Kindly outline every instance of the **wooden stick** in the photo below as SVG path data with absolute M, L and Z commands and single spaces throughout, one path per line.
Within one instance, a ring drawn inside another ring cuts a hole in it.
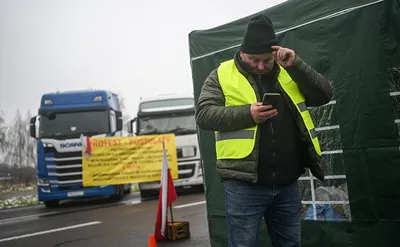
M 171 203 L 170 208 L 171 220 L 172 224 L 174 224 L 173 213 L 172 209 L 172 205 Z
M 174 222 L 172 208 L 172 203 L 170 206 L 171 221 L 172 225 L 171 224 L 172 232 L 172 240 L 175 241 L 175 235 Z

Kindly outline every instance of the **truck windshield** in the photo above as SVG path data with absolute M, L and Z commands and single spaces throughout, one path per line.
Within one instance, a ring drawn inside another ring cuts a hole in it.
M 59 113 L 55 112 L 50 113 L 46 113 L 40 116 L 40 138 L 78 138 L 82 134 L 89 136 L 100 134 L 108 133 L 110 128 L 109 127 L 109 115 L 107 110 L 102 110 L 100 111 L 91 111 L 69 112 L 63 112 Z
M 170 116 L 157 116 L 151 117 L 139 118 L 138 127 L 138 134 L 141 135 L 152 134 L 156 134 L 175 133 L 175 135 L 180 135 L 193 134 L 197 133 L 195 118 L 193 114 L 188 115 Z

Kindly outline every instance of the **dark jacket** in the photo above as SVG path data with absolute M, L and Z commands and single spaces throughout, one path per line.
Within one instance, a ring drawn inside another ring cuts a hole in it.
M 261 102 L 265 89 L 262 85 L 270 84 L 268 91 L 276 90 L 282 94 L 286 111 L 281 120 L 290 130 L 286 132 L 282 130 L 274 136 L 278 141 L 278 146 L 271 145 L 271 129 L 267 127 L 268 122 L 257 131 L 255 147 L 249 156 L 240 160 L 217 160 L 217 173 L 223 179 L 235 179 L 255 183 L 263 182 L 268 184 L 287 183 L 296 179 L 304 172 L 304 168 L 308 167 L 317 178 L 323 180 L 324 174 L 319 164 L 321 158 L 315 152 L 307 130 L 300 115 L 288 96 L 282 88 L 276 78 L 280 68 L 276 66 L 277 71 L 268 78 L 257 78 L 248 73 L 241 64 L 238 54 L 235 55 L 235 64 L 238 69 L 247 79 L 255 91 L 257 101 Z M 229 107 L 225 107 L 225 98 L 218 80 L 217 68 L 208 75 L 202 88 L 196 108 L 196 121 L 200 129 L 214 131 L 230 131 L 248 128 L 254 126 L 250 110 L 250 105 L 244 105 Z M 305 97 L 307 106 L 311 107 L 323 105 L 329 102 L 332 97 L 332 88 L 326 79 L 303 61 L 297 55 L 292 67 L 285 68 L 292 78 L 298 85 Z M 273 160 L 273 149 L 280 150 L 278 157 L 294 157 L 291 159 L 280 158 Z M 293 149 L 285 149 L 287 136 L 291 132 L 290 141 Z M 282 167 L 281 162 L 292 163 Z M 277 177 L 275 172 L 279 173 Z

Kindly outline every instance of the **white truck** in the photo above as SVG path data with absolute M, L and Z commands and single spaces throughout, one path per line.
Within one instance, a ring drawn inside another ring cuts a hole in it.
M 179 178 L 173 181 L 177 190 L 181 189 L 198 188 L 203 191 L 203 179 L 202 166 L 197 135 L 197 128 L 194 115 L 195 111 L 194 95 L 187 95 L 167 94 L 146 98 L 141 98 L 138 109 L 137 117 L 128 122 L 128 130 L 131 135 L 148 135 L 174 133 L 176 137 L 177 154 L 178 162 L 178 170 Z M 157 196 L 160 185 L 159 181 L 153 182 L 140 183 L 138 184 L 142 199 Z

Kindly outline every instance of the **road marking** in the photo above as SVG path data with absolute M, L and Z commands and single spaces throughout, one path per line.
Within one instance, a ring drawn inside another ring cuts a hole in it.
M 205 201 L 201 201 L 197 202 L 186 204 L 181 205 L 172 207 L 177 209 L 179 208 L 183 208 L 193 206 L 204 204 L 207 202 Z
M 133 200 L 124 201 L 120 204 L 130 205 L 139 204 L 141 203 L 141 201 L 137 199 L 133 199 Z
M 39 217 L 44 216 L 56 214 L 60 213 L 58 212 L 50 212 L 48 213 L 38 214 L 23 216 L 11 218 L 0 220 L 0 225 L 2 224 L 24 220 L 39 218 Z
M 12 237 L 8 238 L 0 239 L 0 243 L 3 242 L 9 241 L 16 240 L 29 237 L 41 235 L 55 232 L 68 230 L 83 227 L 98 224 L 103 223 L 99 221 L 93 221 L 95 222 L 91 222 L 65 227 L 49 230 L 33 233 L 17 236 Z

